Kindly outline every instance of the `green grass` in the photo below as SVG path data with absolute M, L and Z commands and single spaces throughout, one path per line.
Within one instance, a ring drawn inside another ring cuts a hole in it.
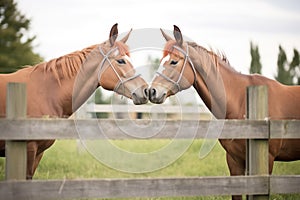
M 99 162 L 81 147 L 78 147 L 76 141 L 57 141 L 54 147 L 50 149 L 45 153 L 44 158 L 41 162 L 34 178 L 41 179 L 74 178 L 119 178 L 142 177 L 160 177 L 195 176 L 207 176 L 230 175 L 226 165 L 225 153 L 221 146 L 217 145 L 214 151 L 207 157 L 201 160 L 200 160 L 198 155 L 202 143 L 198 140 L 193 143 L 186 153 L 175 162 L 167 167 L 157 171 L 149 173 L 136 174 L 120 172 L 104 165 Z M 140 140 L 135 140 L 131 141 L 114 141 L 114 143 L 121 148 L 133 152 L 150 152 L 167 144 L 166 140 L 155 140 L 152 142 Z M 219 164 L 216 166 L 216 159 Z M 47 175 L 45 177 L 45 171 Z
M 203 159 L 199 159 L 199 151 L 202 143 L 201 140 L 195 140 L 188 150 L 175 162 L 165 168 L 149 173 L 134 174 L 121 172 L 110 168 L 100 163 L 87 152 L 83 147 L 78 145 L 75 140 L 66 140 L 62 141 L 57 141 L 51 148 L 46 151 L 42 160 L 35 174 L 34 179 L 61 179 L 98 178 L 126 178 L 149 177 L 163 177 L 206 176 L 228 176 L 229 172 L 226 163 L 225 152 L 218 142 L 213 150 L 208 156 Z M 131 152 L 149 152 L 162 147 L 168 143 L 168 140 L 157 140 L 145 141 L 139 140 L 119 141 L 113 141 L 114 144 L 121 148 Z M 273 174 L 279 175 L 282 174 L 300 174 L 300 161 L 287 163 L 279 162 L 275 163 Z M 231 198 L 226 196 L 224 197 L 206 197 L 154 198 L 142 198 L 148 200 L 153 199 L 158 200 L 188 200 L 203 199 L 208 200 L 212 199 L 217 200 L 226 200 Z M 300 195 L 272 195 L 271 199 L 282 200 L 291 199 L 299 199 Z M 0 159 L 0 178 L 4 180 L 4 159 Z

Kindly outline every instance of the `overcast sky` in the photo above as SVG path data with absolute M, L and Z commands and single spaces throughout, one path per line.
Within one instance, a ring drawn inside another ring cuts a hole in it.
M 35 50 L 48 60 L 91 45 L 103 42 L 108 38 L 109 30 L 114 23 L 119 22 L 119 33 L 128 31 L 129 29 L 160 28 L 172 30 L 174 24 L 179 26 L 183 34 L 205 47 L 212 47 L 225 53 L 232 66 L 238 71 L 248 74 L 250 62 L 250 40 L 259 46 L 264 75 L 272 78 L 276 72 L 278 49 L 280 43 L 285 50 L 290 61 L 292 57 L 293 48 L 300 50 L 300 0 L 254 0 L 250 1 L 236 0 L 183 0 L 179 1 L 175 0 L 160 1 L 152 0 L 110 0 L 106 1 L 94 0 L 17 0 L 19 8 L 31 21 L 31 33 L 37 36 Z

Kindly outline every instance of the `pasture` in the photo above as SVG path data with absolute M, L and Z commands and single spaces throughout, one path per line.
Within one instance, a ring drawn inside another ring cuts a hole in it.
M 218 142 L 213 150 L 208 156 L 203 159 L 199 159 L 199 152 L 202 142 L 203 141 L 199 139 L 194 141 L 188 150 L 175 162 L 167 167 L 151 173 L 135 174 L 119 172 L 102 164 L 95 159 L 81 146 L 77 144 L 76 140 L 58 140 L 50 149 L 46 151 L 34 177 L 34 179 L 39 179 L 43 180 L 48 179 L 69 179 L 92 178 L 114 178 L 163 177 L 184 177 L 207 176 L 229 176 L 229 172 L 226 163 L 225 152 Z M 132 152 L 149 152 L 166 144 L 169 141 L 165 139 L 156 139 L 154 140 L 118 140 L 112 141 L 115 145 Z M 300 161 L 287 163 L 281 162 L 275 162 L 273 175 L 279 175 L 284 174 L 289 175 L 300 174 Z M 188 200 L 205 199 L 227 200 L 231 198 L 228 196 L 219 197 L 216 196 L 212 197 L 204 197 L 150 198 L 136 198 L 139 199 L 148 200 L 152 199 L 159 200 Z M 271 195 L 271 200 L 293 200 L 300 199 L 300 194 L 295 195 Z M 0 164 L 0 174 L 1 180 L 4 180 L 4 174 L 5 160 L 1 157 Z

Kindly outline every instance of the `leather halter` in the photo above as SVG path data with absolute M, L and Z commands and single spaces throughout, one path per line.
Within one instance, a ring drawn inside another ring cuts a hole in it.
M 160 76 L 167 80 L 168 81 L 172 83 L 176 86 L 178 90 L 177 92 L 183 91 L 182 90 L 182 89 L 179 83 L 180 83 L 181 80 L 186 66 L 187 61 L 189 62 L 192 68 L 194 75 L 194 84 L 196 80 L 196 71 L 194 66 L 192 62 L 190 57 L 189 56 L 189 52 L 188 43 L 187 45 L 187 51 L 185 52 L 184 50 L 177 46 L 173 46 L 174 48 L 178 50 L 182 53 L 184 54 L 185 58 L 184 57 L 184 62 L 183 66 L 181 70 L 177 81 L 175 81 L 162 73 L 161 73 L 157 71 L 156 73 Z
M 120 87 L 123 86 L 124 91 L 125 89 L 124 84 L 129 81 L 134 79 L 140 76 L 141 76 L 141 74 L 137 74 L 125 79 L 122 79 L 120 75 L 119 75 L 117 71 L 111 62 L 109 58 L 109 55 L 116 50 L 117 50 L 117 47 L 113 48 L 108 51 L 106 55 L 105 54 L 101 48 L 101 46 L 99 46 L 99 50 L 102 56 L 103 56 L 103 60 L 101 61 L 98 73 L 98 80 L 100 80 L 101 72 L 101 70 L 103 67 L 106 60 L 108 62 L 110 67 L 111 67 L 118 78 L 119 80 L 118 84 L 115 88 L 114 91 L 117 92 Z

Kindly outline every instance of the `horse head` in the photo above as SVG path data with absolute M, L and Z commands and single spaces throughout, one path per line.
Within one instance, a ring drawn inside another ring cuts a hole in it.
M 131 30 L 124 36 L 121 40 L 117 41 L 118 35 L 118 31 L 117 24 L 112 26 L 109 36 L 109 39 L 103 43 L 99 45 L 99 51 L 103 58 L 98 70 L 98 85 L 102 86 L 103 88 L 108 90 L 112 90 L 133 100 L 134 104 L 142 104 L 147 103 L 148 99 L 148 85 L 145 80 L 141 78 L 139 74 L 136 74 L 133 66 L 130 61 L 130 55 L 128 45 L 127 47 L 126 42 L 130 36 Z
M 174 39 L 168 35 L 161 29 L 162 34 L 167 42 L 165 45 L 159 69 L 156 76 L 153 80 L 150 88 L 149 89 L 149 98 L 152 103 L 157 103 L 159 104 L 164 102 L 166 98 L 188 88 L 193 84 L 195 80 L 196 72 L 192 62 L 189 56 L 189 49 L 187 43 L 183 41 L 183 37 L 179 28 L 174 25 L 174 29 L 173 33 L 175 39 Z
M 105 89 L 114 91 L 121 95 L 125 96 L 133 100 L 133 104 L 142 104 L 147 103 L 148 99 L 148 85 L 145 80 L 141 78 L 139 74 L 136 74 L 133 66 L 130 61 L 130 55 L 128 45 L 127 47 L 126 42 L 130 36 L 131 30 L 120 40 L 117 41 L 118 35 L 118 24 L 114 24 L 111 29 L 108 40 L 104 42 L 99 45 L 88 55 L 86 60 L 83 65 L 81 72 L 81 76 L 77 78 L 79 80 L 77 84 L 79 89 L 81 90 L 83 85 L 89 84 L 94 86 L 88 88 L 95 88 L 101 86 Z M 77 104 L 81 105 L 80 98 Z

